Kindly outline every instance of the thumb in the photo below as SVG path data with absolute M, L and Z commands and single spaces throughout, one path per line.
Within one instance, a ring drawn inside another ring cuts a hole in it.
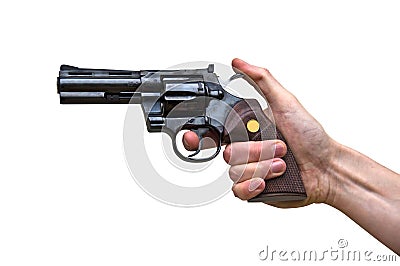
M 271 107 L 274 111 L 283 112 L 287 111 L 289 109 L 293 108 L 293 104 L 297 102 L 296 98 L 279 83 L 271 74 L 267 69 L 259 67 L 250 64 L 240 59 L 236 58 L 232 60 L 232 66 L 237 69 L 241 71 L 250 77 L 259 87 L 266 98 Z

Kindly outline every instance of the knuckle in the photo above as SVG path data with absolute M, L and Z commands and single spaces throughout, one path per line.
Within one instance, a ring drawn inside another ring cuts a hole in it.
M 255 73 L 254 78 L 254 79 L 256 82 L 264 79 L 268 76 L 270 75 L 270 73 L 268 69 L 267 68 L 263 68 L 259 67 Z
M 263 71 L 263 75 L 266 76 L 271 75 L 270 71 L 268 71 L 270 70 L 266 68 L 262 68 Z
M 258 166 L 261 171 L 260 172 L 262 173 L 262 177 L 265 178 L 267 176 L 270 169 L 272 163 L 271 160 L 263 160 L 265 161 L 261 161 Z
M 260 154 L 260 158 L 266 159 L 267 158 L 269 159 L 273 157 L 273 156 L 275 149 L 276 146 L 275 141 L 269 140 L 264 140 L 266 141 L 262 141 L 262 149 Z
M 237 168 L 239 167 L 234 167 L 234 166 L 229 168 L 229 175 L 232 180 L 232 181 L 237 182 L 239 181 L 242 176 L 242 171 L 239 171 L 241 170 Z
M 250 149 L 250 153 L 249 156 L 254 160 L 258 161 L 260 160 L 260 156 L 263 150 L 262 143 L 258 142 L 254 142 Z

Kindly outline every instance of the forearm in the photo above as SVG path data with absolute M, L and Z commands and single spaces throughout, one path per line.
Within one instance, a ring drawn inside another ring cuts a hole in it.
M 367 157 L 347 147 L 338 144 L 338 151 L 332 163 L 331 173 L 332 179 L 329 196 L 327 200 L 328 204 L 343 212 L 358 224 L 383 243 L 398 254 L 400 253 L 400 175 L 395 173 L 379 164 Z

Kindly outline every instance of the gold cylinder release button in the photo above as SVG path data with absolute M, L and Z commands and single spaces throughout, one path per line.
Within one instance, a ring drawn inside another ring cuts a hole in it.
M 258 131 L 259 131 L 260 126 L 257 120 L 252 119 L 247 122 L 247 128 L 249 132 L 254 133 Z

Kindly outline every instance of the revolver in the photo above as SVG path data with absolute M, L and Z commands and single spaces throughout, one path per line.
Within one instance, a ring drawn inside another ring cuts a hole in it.
M 207 68 L 199 69 L 159 70 L 143 70 L 139 71 L 81 68 L 61 64 L 57 81 L 57 88 L 61 104 L 140 104 L 145 117 L 148 132 L 166 132 L 171 138 L 174 152 L 181 160 L 189 162 L 205 162 L 211 160 L 217 156 L 222 146 L 233 142 L 250 141 L 260 141 L 270 139 L 279 139 L 285 142 L 283 135 L 275 127 L 274 123 L 264 112 L 256 99 L 245 99 L 234 95 L 225 90 L 214 70 L 214 64 L 209 64 Z M 302 200 L 307 197 L 298 166 L 291 150 L 288 145 L 287 154 L 282 158 L 287 166 L 286 171 L 281 176 L 271 179 L 265 180 L 265 190 L 260 194 L 248 201 L 252 202 L 272 202 Z M 176 135 L 180 132 L 189 130 L 193 132 L 199 137 L 199 144 L 197 150 L 187 155 L 182 153 L 178 147 Z M 211 139 L 215 148 L 212 153 L 199 157 L 200 152 L 206 148 L 202 141 L 206 139 Z M 240 73 L 231 76 L 231 80 L 245 77 Z

